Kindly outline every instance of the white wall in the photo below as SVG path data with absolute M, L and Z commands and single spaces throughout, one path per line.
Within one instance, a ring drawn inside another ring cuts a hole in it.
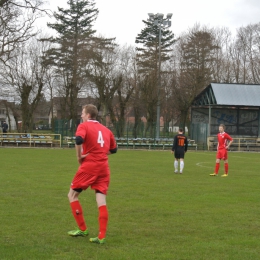
M 171 127 L 169 127 L 169 132 L 178 132 L 179 131 L 179 127 L 175 126 Z M 187 133 L 188 132 L 188 128 L 186 126 L 185 128 L 185 132 Z

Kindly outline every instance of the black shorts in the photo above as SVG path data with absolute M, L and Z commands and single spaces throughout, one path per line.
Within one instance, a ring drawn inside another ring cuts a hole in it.
M 184 159 L 185 152 L 184 149 L 177 149 L 176 151 L 175 149 L 174 155 L 176 159 Z

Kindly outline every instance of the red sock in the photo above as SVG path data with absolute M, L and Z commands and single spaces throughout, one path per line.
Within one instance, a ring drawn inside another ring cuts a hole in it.
M 228 163 L 225 163 L 225 174 L 228 174 Z
M 99 218 L 98 216 L 99 224 L 99 233 L 98 238 L 101 239 L 105 238 L 106 234 L 108 219 L 108 211 L 106 205 L 104 205 L 99 207 Z
M 215 172 L 217 175 L 219 170 L 220 164 L 219 163 L 216 163 L 215 168 Z
M 77 223 L 80 230 L 85 231 L 87 228 L 83 215 L 82 207 L 81 206 L 79 202 L 80 201 L 74 201 L 70 203 L 70 204 L 72 211 L 74 217 Z

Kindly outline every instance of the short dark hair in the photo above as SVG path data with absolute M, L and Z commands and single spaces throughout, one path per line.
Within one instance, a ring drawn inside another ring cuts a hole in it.
M 179 132 L 183 132 L 183 129 L 181 128 L 179 128 Z
M 84 109 L 86 114 L 90 114 L 91 119 L 96 119 L 98 114 L 98 110 L 96 106 L 92 104 L 88 104 L 84 106 L 83 109 Z

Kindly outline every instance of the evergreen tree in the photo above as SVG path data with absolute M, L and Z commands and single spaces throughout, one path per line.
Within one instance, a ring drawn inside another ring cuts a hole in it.
M 86 83 L 86 79 L 87 71 L 90 60 L 98 59 L 98 53 L 100 48 L 103 48 L 111 42 L 107 39 L 102 39 L 94 36 L 95 32 L 92 27 L 98 15 L 98 10 L 95 6 L 95 1 L 87 0 L 68 0 L 69 9 L 58 8 L 58 12 L 53 14 L 56 20 L 56 23 L 49 23 L 48 26 L 56 31 L 57 36 L 49 39 L 55 46 L 47 52 L 45 61 L 47 65 L 51 65 L 56 67 L 58 73 L 62 78 L 64 83 L 63 100 L 63 109 L 69 110 L 69 119 L 77 120 L 77 98 L 80 91 Z
M 141 96 L 145 105 L 146 103 L 147 120 L 148 124 L 147 126 L 147 130 L 150 129 L 150 134 L 152 134 L 152 126 L 154 124 L 156 117 L 156 104 L 161 101 L 157 99 L 160 98 L 160 94 L 158 92 L 158 87 L 159 77 L 164 73 L 162 64 L 170 59 L 170 54 L 172 51 L 173 45 L 175 41 L 174 38 L 174 34 L 167 27 L 163 26 L 163 19 L 161 25 L 159 21 L 156 25 L 153 20 L 146 20 L 148 21 L 143 20 L 145 27 L 137 37 L 135 42 L 138 44 L 137 51 L 137 56 L 136 56 L 140 81 L 139 84 L 141 88 Z
M 158 25 L 154 24 L 152 20 L 146 20 L 148 21 L 143 20 L 145 27 L 137 37 L 135 42 L 140 45 L 136 48 L 137 52 L 137 60 L 139 68 L 139 72 L 142 73 L 148 72 L 149 74 L 153 70 L 157 72 L 158 67 L 159 63 L 159 59 L 161 62 L 167 61 L 170 57 L 170 53 L 172 50 L 173 45 L 175 41 L 174 39 L 174 35 L 168 28 L 158 24 Z M 160 59 L 159 58 L 159 42 L 161 47 L 160 53 L 161 51 Z M 160 31 L 160 25 L 161 27 L 161 39 L 159 39 Z

